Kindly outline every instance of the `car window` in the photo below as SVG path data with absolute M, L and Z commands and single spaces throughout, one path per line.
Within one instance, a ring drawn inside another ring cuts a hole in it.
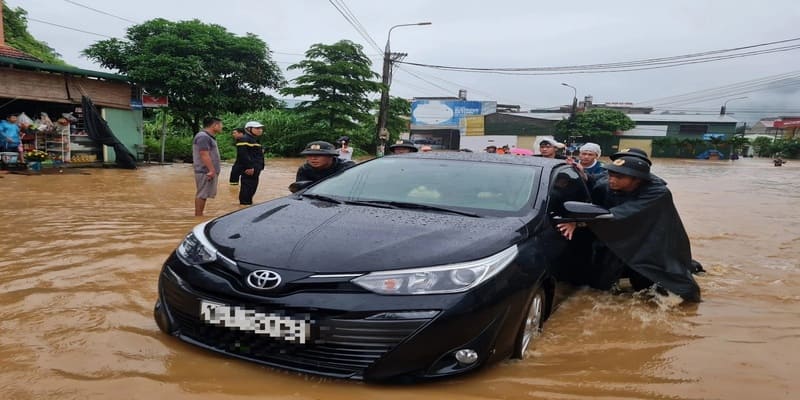
M 563 167 L 554 170 L 552 175 L 549 196 L 548 208 L 547 210 L 549 215 L 564 215 L 564 208 L 563 203 L 567 201 L 572 201 L 591 202 L 589 192 L 584 182 L 577 171 L 570 167 Z
M 454 160 L 440 160 L 392 157 L 387 157 L 365 163 L 326 180 L 309 189 L 309 193 L 326 195 L 352 201 L 385 201 L 408 202 L 472 210 L 482 210 L 492 212 L 510 212 L 517 213 L 528 208 L 542 168 L 533 166 Z

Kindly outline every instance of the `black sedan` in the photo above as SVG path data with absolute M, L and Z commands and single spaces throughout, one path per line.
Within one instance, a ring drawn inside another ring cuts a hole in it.
M 185 341 L 224 354 L 280 368 L 334 377 L 373 380 L 434 378 L 463 373 L 508 357 L 523 358 L 553 309 L 556 277 L 560 268 L 585 262 L 573 246 L 580 246 L 581 241 L 565 241 L 556 230 L 551 215 L 561 213 L 565 201 L 588 201 L 588 192 L 578 174 L 562 161 L 520 156 L 466 153 L 415 153 L 381 158 L 360 164 L 291 195 L 243 209 L 196 226 L 165 262 L 159 280 L 159 296 L 154 316 L 160 329 Z

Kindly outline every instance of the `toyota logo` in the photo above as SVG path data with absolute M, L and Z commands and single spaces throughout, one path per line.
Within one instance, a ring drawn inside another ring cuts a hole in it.
M 276 288 L 281 282 L 281 276 L 275 272 L 268 270 L 257 270 L 250 273 L 247 277 L 246 281 L 248 285 L 256 289 L 260 289 L 267 290 Z

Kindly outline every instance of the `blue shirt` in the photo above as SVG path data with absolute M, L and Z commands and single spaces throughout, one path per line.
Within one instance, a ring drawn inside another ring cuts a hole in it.
M 0 140 L 2 140 L 2 144 L 8 147 L 15 147 L 19 146 L 20 142 L 20 136 L 19 134 L 20 130 L 18 125 L 11 123 L 6 120 L 2 120 L 0 123 L 0 134 L 2 137 Z M 12 142 L 8 142 L 7 138 L 11 138 Z

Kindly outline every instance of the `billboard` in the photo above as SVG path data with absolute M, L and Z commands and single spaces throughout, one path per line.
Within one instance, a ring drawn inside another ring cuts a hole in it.
M 469 101 L 461 100 L 413 100 L 411 107 L 411 129 L 434 129 L 438 128 L 445 129 L 459 129 L 462 119 L 466 116 L 472 116 L 483 115 L 495 112 L 496 108 L 496 102 Z
M 483 136 L 485 133 L 485 122 L 483 114 L 478 116 L 467 116 L 463 117 L 460 123 L 460 134 L 463 136 Z

